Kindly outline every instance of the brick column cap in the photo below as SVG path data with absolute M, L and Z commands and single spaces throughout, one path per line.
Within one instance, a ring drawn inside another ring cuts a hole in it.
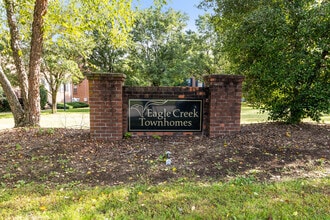
M 115 80 L 124 81 L 126 77 L 126 75 L 121 73 L 117 73 L 101 72 L 86 72 L 88 73 L 84 73 L 84 74 L 89 80 L 92 79 L 103 77 L 108 78 Z
M 204 75 L 204 79 L 207 80 L 214 79 L 219 80 L 234 79 L 240 80 L 243 81 L 245 77 L 246 76 L 241 75 L 237 75 L 225 74 L 213 74 L 209 75 Z
M 208 86 L 218 82 L 228 82 L 233 81 L 231 82 L 235 82 L 242 83 L 245 77 L 241 75 L 237 75 L 223 74 L 213 74 L 211 75 L 204 75 L 204 80 L 206 85 Z

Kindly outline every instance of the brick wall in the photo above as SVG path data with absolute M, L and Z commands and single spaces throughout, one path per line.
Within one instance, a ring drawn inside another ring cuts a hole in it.
M 193 87 L 133 87 L 123 86 L 125 76 L 121 74 L 92 73 L 87 75 L 89 81 L 90 101 L 90 132 L 92 138 L 103 140 L 120 140 L 128 130 L 128 99 L 203 99 L 203 132 L 134 132 L 135 135 L 206 135 L 212 137 L 228 134 L 240 131 L 240 115 L 243 77 L 234 75 L 209 75 L 205 77 L 205 88 Z
M 87 75 L 89 81 L 90 107 L 90 131 L 91 137 L 100 140 L 117 140 L 122 139 L 123 135 L 122 122 L 123 115 L 122 114 L 122 97 L 123 85 L 125 77 L 123 74 L 92 73 Z
M 207 118 L 209 126 L 207 126 L 207 132 L 210 137 L 214 137 L 225 134 L 229 134 L 235 132 L 240 131 L 240 118 L 241 106 L 242 88 L 242 84 L 244 77 L 235 75 L 209 75 L 204 78 L 205 82 L 205 86 L 209 88 L 209 117 Z

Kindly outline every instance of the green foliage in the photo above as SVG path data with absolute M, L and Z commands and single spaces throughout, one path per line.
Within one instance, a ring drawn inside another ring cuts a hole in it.
M 204 75 L 219 73 L 223 72 L 225 68 L 224 60 L 221 55 L 222 55 L 219 49 L 220 40 L 211 23 L 211 17 L 208 13 L 203 16 L 201 16 L 196 20 L 197 32 L 187 31 L 184 41 L 187 53 L 186 61 L 186 72 L 198 79 L 202 80 Z
M 91 34 L 95 30 L 117 48 L 127 46 L 127 39 L 134 19 L 134 15 L 131 9 L 131 0 L 121 0 L 117 1 L 99 0 L 92 1 L 84 0 L 75 0 L 69 1 L 55 0 L 48 2 L 48 9 L 45 18 L 46 23 L 43 29 L 43 38 L 38 39 L 44 39 L 43 50 L 43 57 L 41 67 L 41 72 L 45 81 L 49 84 L 50 88 L 49 92 L 52 96 L 52 101 L 56 100 L 57 91 L 61 84 L 71 81 L 74 83 L 79 83 L 83 77 L 81 69 L 86 69 L 86 61 L 90 55 L 93 49 L 100 41 L 92 37 Z M 27 64 L 29 58 L 31 35 L 31 30 L 35 1 L 32 0 L 16 2 L 11 0 L 7 2 L 14 2 L 15 8 L 15 16 L 20 34 L 18 44 L 23 47 L 19 50 L 19 55 Z M 5 6 L 6 1 L 0 1 L 0 19 L 2 25 L 0 28 L 0 40 L 1 60 L 4 64 L 3 66 L 10 66 L 14 64 L 13 59 L 8 59 L 12 54 L 10 46 L 10 38 L 5 13 Z M 11 82 L 18 84 L 17 75 L 11 67 L 9 76 Z M 56 103 L 52 103 L 55 108 Z
M 58 37 L 58 36 L 67 38 L 72 42 L 80 42 L 80 47 L 88 46 L 92 43 L 98 43 L 98 41 L 93 42 L 90 35 L 93 31 L 97 31 L 103 35 L 108 37 L 112 44 L 120 47 L 125 46 L 128 35 L 134 20 L 134 14 L 131 8 L 131 0 L 107 1 L 109 0 L 96 0 L 92 1 L 86 0 L 73 0 L 68 2 L 56 0 L 58 1 L 51 1 L 49 7 L 48 19 L 52 25 L 48 26 L 46 32 L 50 38 L 48 39 L 55 40 L 54 36 Z M 78 51 L 82 48 L 74 48 L 74 45 L 68 43 L 72 50 L 76 50 Z M 85 53 L 81 51 L 82 56 L 88 55 L 88 52 Z M 84 46 L 82 39 L 87 40 Z
M 213 20 L 213 24 L 223 40 L 221 49 L 229 62 L 232 73 L 245 75 L 246 79 L 244 89 L 247 100 L 255 106 L 269 112 L 270 119 L 284 121 L 290 123 L 298 123 L 304 118 L 309 117 L 315 121 L 319 121 L 322 113 L 330 113 L 330 89 L 329 50 L 330 40 L 328 32 L 330 21 L 330 1 L 323 1 L 317 2 L 313 0 L 293 1 L 264 1 L 218 0 L 209 2 L 215 2 L 217 6 L 215 9 L 217 13 Z
M 179 12 L 172 9 L 164 10 L 160 7 L 151 7 L 138 13 L 132 32 L 133 43 L 130 47 L 129 57 L 129 62 L 128 64 L 132 72 L 128 72 L 128 77 L 133 76 L 137 76 L 145 81 L 145 83 L 155 86 L 164 85 L 173 85 L 180 84 L 187 78 L 184 72 L 184 62 L 186 55 L 186 49 L 183 44 L 183 30 L 186 24 L 187 16 Z
M 65 104 L 66 108 L 67 109 L 82 108 L 88 107 L 90 106 L 86 103 L 82 102 L 69 102 Z M 64 103 L 58 103 L 57 106 L 58 109 L 64 109 Z
M 85 67 L 90 71 L 111 72 L 118 72 L 125 73 L 127 77 L 125 83 L 128 85 L 153 85 L 158 86 L 175 85 L 186 85 L 186 79 L 193 76 L 200 80 L 204 74 L 220 72 L 219 64 L 224 62 L 221 59 L 216 40 L 218 37 L 214 32 L 213 28 L 209 23 L 210 16 L 205 16 L 198 19 L 198 33 L 191 31 L 185 31 L 187 16 L 181 12 L 170 9 L 165 9 L 166 1 L 154 1 L 154 6 L 143 10 L 137 10 L 135 13 L 136 18 L 131 31 L 131 38 L 126 39 L 126 46 L 120 47 L 112 42 L 106 31 L 112 28 L 112 22 L 106 22 L 106 28 L 101 30 L 96 28 L 89 34 L 97 43 L 88 58 L 88 62 Z
M 161 136 L 157 135 L 153 134 L 155 135 L 152 135 L 152 138 L 159 140 L 161 140 Z
M 18 151 L 22 150 L 22 146 L 20 144 L 16 144 L 15 147 L 16 150 Z
M 82 102 L 72 102 L 68 104 L 74 107 L 72 108 L 85 108 L 90 106 L 86 103 Z
M 64 103 L 57 103 L 57 109 L 64 109 L 65 106 L 65 109 L 73 109 L 73 106 L 72 106 L 67 103 L 66 102 L 64 107 Z
M 235 179 L 229 181 L 229 184 L 233 184 L 239 186 L 250 185 L 256 182 L 256 178 L 255 177 L 250 175 L 251 176 L 238 176 L 234 178 Z
M 91 54 L 88 58 L 88 69 L 92 71 L 98 71 L 114 73 L 119 72 L 125 72 L 125 65 L 124 58 L 126 51 L 122 48 L 118 48 L 114 45 L 112 43 L 108 36 L 104 34 L 97 30 L 94 30 L 92 35 L 95 41 L 99 42 L 93 49 Z
M 42 129 L 44 128 L 39 128 L 38 132 L 36 133 L 41 136 L 45 134 L 48 135 L 53 135 L 55 133 L 55 129 L 54 128 Z
M 6 98 L 0 98 L 0 112 L 7 112 L 11 110 L 8 102 Z
M 39 89 L 40 89 L 40 103 L 41 109 L 45 109 L 45 107 L 47 103 L 48 97 L 48 93 L 44 86 L 45 85 L 41 85 Z
M 127 131 L 124 135 L 124 138 L 128 139 L 132 137 L 132 133 L 128 132 Z

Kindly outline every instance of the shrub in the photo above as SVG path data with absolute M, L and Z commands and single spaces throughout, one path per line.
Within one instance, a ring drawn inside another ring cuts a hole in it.
M 66 103 L 66 109 L 81 108 L 88 107 L 90 106 L 86 103 L 80 102 L 70 102 Z M 64 103 L 58 103 L 57 105 L 57 109 L 64 109 Z
M 0 112 L 6 112 L 11 111 L 9 104 L 6 98 L 0 98 Z
M 72 106 L 74 107 L 72 108 L 81 108 L 88 107 L 90 106 L 86 103 L 82 102 L 70 102 L 72 103 L 68 103 Z
M 45 109 L 45 107 L 47 103 L 47 90 L 46 90 L 44 85 L 42 85 L 39 87 L 40 93 L 40 103 L 41 109 Z
M 57 103 L 57 109 L 64 109 L 64 103 Z M 66 109 L 73 109 L 73 106 L 70 105 L 70 103 L 66 103 L 65 106 Z

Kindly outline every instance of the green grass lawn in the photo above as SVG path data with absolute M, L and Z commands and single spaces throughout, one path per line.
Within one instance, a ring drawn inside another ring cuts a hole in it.
M 257 109 L 255 109 L 249 106 L 245 103 L 242 103 L 241 110 L 241 123 L 245 124 L 252 123 L 259 123 L 266 122 L 268 118 L 268 114 L 266 113 L 262 113 Z
M 123 219 L 300 219 L 330 219 L 330 200 L 329 193 L 330 179 L 326 178 L 268 183 L 258 183 L 251 177 L 237 177 L 236 179 L 226 182 L 190 182 L 185 180 L 157 185 L 149 185 L 141 184 L 110 187 L 96 187 L 92 188 L 79 186 L 74 182 L 70 185 L 59 186 L 54 190 L 41 185 L 19 183 L 15 189 L 0 188 L 0 219 Z
M 88 113 L 90 112 L 90 108 L 88 107 L 84 108 L 81 108 L 67 109 L 66 110 L 62 109 L 57 109 L 57 113 Z M 42 110 L 42 115 L 52 114 L 50 109 L 46 109 L 48 110 Z
M 242 124 L 255 123 L 260 123 L 267 122 L 268 120 L 268 114 L 266 113 L 262 113 L 260 110 L 252 108 L 252 107 L 245 103 L 242 103 L 241 112 L 241 122 Z M 330 114 L 326 114 L 328 115 L 323 115 L 321 118 L 320 123 L 330 123 Z M 303 119 L 303 122 L 311 122 L 313 121 L 309 118 L 305 118 L 307 119 Z
M 0 119 L 7 118 L 12 118 L 13 116 L 11 112 L 0 112 Z

